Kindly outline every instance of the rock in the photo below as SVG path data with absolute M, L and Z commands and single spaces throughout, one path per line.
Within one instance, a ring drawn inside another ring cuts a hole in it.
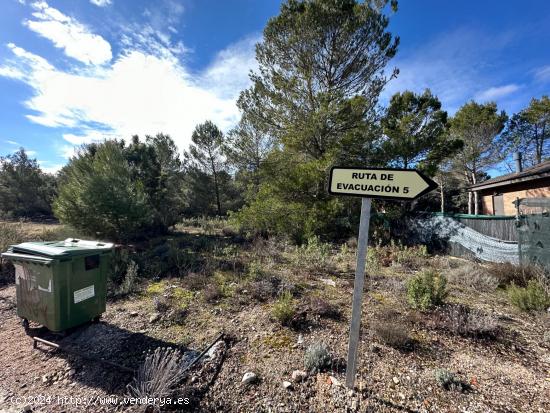
M 357 409 L 357 400 L 353 400 L 351 404 L 351 409 L 354 411 L 358 410 Z
M 304 340 L 302 334 L 299 334 L 297 341 L 297 344 L 303 344 Z
M 334 280 L 323 278 L 321 278 L 320 281 L 327 285 L 331 286 L 336 287 L 336 284 Z
M 33 412 L 32 411 L 32 407 L 30 405 L 26 405 L 22 408 L 22 412 L 25 413 Z
M 74 369 L 70 369 L 67 374 L 67 377 L 72 377 L 76 374 L 76 370 Z
M 140 314 L 136 311 L 132 311 L 128 314 L 132 317 L 135 317 L 139 315 Z
M 291 382 L 287 381 L 283 381 L 282 385 L 283 387 L 284 388 L 288 390 L 292 389 L 292 385 L 293 386 Z
M 242 383 L 245 384 L 250 384 L 256 382 L 258 378 L 256 374 L 252 372 L 249 372 L 245 373 L 242 379 Z
M 330 381 L 332 385 L 337 387 L 341 386 L 341 384 L 338 379 L 337 379 L 333 376 L 329 376 Z
M 394 376 L 393 379 L 392 379 L 395 384 L 399 384 L 400 381 L 398 377 Z
M 307 372 L 300 370 L 294 370 L 291 376 L 293 381 L 296 382 L 300 382 L 304 380 L 307 376 Z
M 26 383 L 22 383 L 20 386 L 21 389 L 25 388 L 27 385 Z
M 221 346 L 223 343 L 224 342 L 220 340 L 211 347 L 208 351 L 206 355 L 209 357 L 207 358 L 213 359 L 215 356 L 218 350 Z
M 42 377 L 42 382 L 45 383 L 49 382 L 50 378 L 48 374 L 44 375 Z
M 160 319 L 160 314 L 158 313 L 154 313 L 150 316 L 149 321 L 150 323 L 154 323 Z

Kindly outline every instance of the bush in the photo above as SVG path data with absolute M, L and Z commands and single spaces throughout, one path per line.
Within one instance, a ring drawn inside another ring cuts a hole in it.
M 476 309 L 471 309 L 464 305 L 448 305 L 438 313 L 438 321 L 441 327 L 455 334 L 466 336 L 470 336 L 494 338 L 497 334 L 498 329 L 498 325 L 495 318 Z
M 408 269 L 417 269 L 424 265 L 428 256 L 428 252 L 426 246 L 422 245 L 418 246 L 403 246 L 392 241 L 390 245 L 372 247 L 368 249 L 368 262 L 371 267 L 375 269 L 381 266 L 386 267 L 393 265 L 400 265 Z
M 392 252 L 392 262 L 400 265 L 408 269 L 417 269 L 421 267 L 425 262 L 428 255 L 427 247 L 424 245 L 417 246 L 397 246 Z
M 170 309 L 171 308 L 171 304 L 170 300 L 166 297 L 162 296 L 158 297 L 153 298 L 153 304 L 154 308 L 157 313 L 163 314 L 167 313 Z
M 339 309 L 334 305 L 319 297 L 311 298 L 309 305 L 309 313 L 323 318 L 327 318 L 337 320 L 341 319 L 341 313 Z
M 180 386 L 185 376 L 185 369 L 188 363 L 187 359 L 183 357 L 179 350 L 167 347 L 158 347 L 153 351 L 149 351 L 146 356 L 144 362 L 139 368 L 135 377 L 131 383 L 126 386 L 130 396 L 144 398 L 165 398 L 172 397 L 175 390 Z
M 407 280 L 407 298 L 410 305 L 414 308 L 422 310 L 427 310 L 435 306 L 441 305 L 444 301 L 448 294 L 446 287 L 447 281 L 444 276 L 432 270 L 427 270 Z
M 248 277 L 253 280 L 258 280 L 262 278 L 265 274 L 262 267 L 261 263 L 256 261 L 254 261 L 249 264 L 248 269 Z
M 186 287 L 192 291 L 196 291 L 201 290 L 205 288 L 207 284 L 207 276 L 204 274 L 191 272 L 185 277 L 183 281 Z
M 435 372 L 435 379 L 438 385 L 443 388 L 447 390 L 457 390 L 461 391 L 464 390 L 465 386 L 456 376 L 455 374 L 445 369 L 437 369 Z
M 128 146 L 122 141 L 109 141 L 84 147 L 61 171 L 58 195 L 54 202 L 53 208 L 56 216 L 62 221 L 82 231 L 112 240 L 129 240 L 153 233 L 163 233 L 178 220 L 182 207 L 180 196 L 182 184 L 181 171 L 182 166 L 177 154 L 175 146 L 169 137 L 160 134 L 154 137 L 147 137 L 146 143 L 140 143 L 136 136 Z
M 526 287 L 530 280 L 535 278 L 534 270 L 536 269 L 529 266 L 520 266 L 509 263 L 492 263 L 488 265 L 487 270 L 488 274 L 496 278 L 499 282 L 499 286 L 504 287 L 514 284 L 519 287 Z
M 204 297 L 205 301 L 210 302 L 208 303 L 213 303 L 221 299 L 224 295 L 220 286 L 216 283 L 212 283 L 212 284 L 207 285 L 203 292 Z
M 408 348 L 413 344 L 408 332 L 409 328 L 403 321 L 399 320 L 399 315 L 392 311 L 385 311 L 380 315 L 376 321 L 372 323 L 372 328 L 375 334 L 380 340 L 383 343 L 388 346 L 398 349 L 404 349 Z
M 490 292 L 495 290 L 500 284 L 499 279 L 492 275 L 484 268 L 480 265 L 476 264 L 467 264 L 450 272 L 449 280 L 455 284 L 467 287 L 477 291 Z
M 5 252 L 10 245 L 17 244 L 23 241 L 25 236 L 22 224 L 20 223 L 16 223 L 0 222 L 0 253 Z M 7 284 L 15 282 L 15 269 L 12 263 L 7 260 L 0 258 L 0 285 Z
M 22 223 L 0 222 L 0 252 L 4 252 L 8 249 L 10 245 L 17 244 L 23 242 L 25 235 Z
M 252 297 L 256 300 L 262 302 L 266 301 L 273 297 L 277 294 L 277 286 L 270 280 L 262 280 L 258 281 L 252 282 L 247 285 L 247 289 Z
M 124 295 L 132 293 L 135 289 L 135 285 L 138 275 L 138 267 L 136 263 L 131 259 L 126 269 L 126 273 L 122 282 L 118 289 L 118 293 Z
M 0 157 L 0 218 L 47 217 L 52 217 L 51 204 L 51 200 L 55 194 L 56 178 L 52 175 L 43 173 L 36 159 L 30 159 L 23 148 L 12 154 L 4 157 Z
M 296 313 L 296 308 L 294 302 L 293 295 L 288 291 L 283 292 L 273 306 L 272 311 L 273 317 L 283 325 L 289 325 Z
M 305 267 L 311 270 L 320 271 L 326 271 L 330 265 L 331 251 L 331 244 L 320 241 L 319 236 L 309 237 L 306 243 L 296 248 L 296 254 L 294 257 L 295 264 L 301 267 Z
M 529 312 L 532 311 L 542 311 L 550 306 L 550 298 L 540 283 L 535 280 L 530 280 L 525 288 L 514 285 L 511 285 L 507 290 L 508 297 L 512 304 L 521 310 Z
M 169 312 L 167 317 L 169 322 L 179 325 L 183 325 L 187 316 L 188 312 L 187 308 L 174 308 Z
M 311 372 L 318 372 L 322 371 L 330 366 L 332 362 L 332 357 L 327 346 L 324 343 L 318 342 L 311 345 L 306 349 L 304 359 L 304 364 L 306 371 Z

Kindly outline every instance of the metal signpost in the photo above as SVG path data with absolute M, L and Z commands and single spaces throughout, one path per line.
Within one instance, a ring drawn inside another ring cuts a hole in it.
M 413 200 L 429 192 L 437 187 L 436 183 L 417 170 L 397 169 L 362 168 L 334 167 L 330 170 L 329 187 L 329 193 L 335 195 L 357 196 L 362 197 L 362 203 L 358 238 L 357 259 L 352 306 L 352 314 L 349 337 L 346 373 L 346 384 L 347 388 L 353 388 L 355 383 L 356 366 L 360 331 L 362 298 L 364 286 L 371 204 L 371 198 L 402 200 Z

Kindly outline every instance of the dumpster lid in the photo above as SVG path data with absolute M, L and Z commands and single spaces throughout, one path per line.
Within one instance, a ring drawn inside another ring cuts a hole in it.
M 11 246 L 11 250 L 15 253 L 19 252 L 33 255 L 37 255 L 49 257 L 67 257 L 83 255 L 87 255 L 91 253 L 96 253 L 106 251 L 113 248 L 113 244 L 103 242 L 82 240 L 73 238 L 69 238 L 63 241 L 37 242 L 27 242 Z

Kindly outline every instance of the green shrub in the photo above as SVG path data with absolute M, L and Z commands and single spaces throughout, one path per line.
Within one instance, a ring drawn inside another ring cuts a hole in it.
M 181 170 L 182 166 L 174 143 L 168 136 L 160 134 L 153 137 L 147 137 L 145 144 L 134 137 L 128 146 L 122 141 L 111 140 L 85 147 L 63 168 L 61 174 L 58 195 L 54 202 L 53 209 L 59 219 L 81 231 L 112 240 L 129 240 L 153 233 L 163 233 L 178 220 L 183 205 L 180 198 L 182 185 Z
M 273 306 L 272 310 L 272 314 L 274 318 L 284 325 L 289 325 L 293 318 L 296 313 L 296 309 L 293 297 L 290 291 L 284 291 L 280 296 Z
M 407 280 L 407 298 L 410 305 L 414 308 L 422 310 L 426 310 L 443 303 L 448 294 L 446 287 L 447 281 L 444 276 L 432 270 L 427 270 Z
M 550 304 L 550 297 L 545 291 L 542 285 L 537 280 L 530 280 L 526 287 L 519 287 L 515 285 L 508 287 L 507 292 L 510 302 L 522 311 L 541 311 L 546 309 Z
M 317 372 L 322 371 L 330 366 L 332 362 L 332 357 L 327 346 L 324 343 L 318 342 L 311 345 L 306 349 L 304 359 L 304 363 L 305 369 L 309 372 Z
M 323 242 L 316 236 L 308 238 L 306 243 L 300 246 L 296 247 L 296 252 L 294 259 L 295 264 L 301 267 L 305 267 L 312 270 L 325 270 L 330 267 L 331 249 L 331 244 Z
M 127 267 L 126 273 L 122 282 L 118 289 L 118 293 L 124 295 L 129 294 L 135 291 L 137 276 L 138 278 L 138 265 L 131 259 Z
M 253 261 L 249 264 L 248 269 L 248 277 L 252 280 L 259 280 L 263 278 L 265 274 L 262 266 L 260 262 L 254 261 Z
M 461 391 L 464 390 L 465 386 L 456 376 L 455 374 L 445 369 L 437 369 L 434 374 L 437 384 L 447 390 L 457 390 Z
M 413 246 L 402 246 L 398 245 L 392 252 L 392 262 L 401 265 L 406 268 L 412 269 L 416 269 L 421 267 L 424 263 L 428 255 L 427 247 L 425 245 Z

